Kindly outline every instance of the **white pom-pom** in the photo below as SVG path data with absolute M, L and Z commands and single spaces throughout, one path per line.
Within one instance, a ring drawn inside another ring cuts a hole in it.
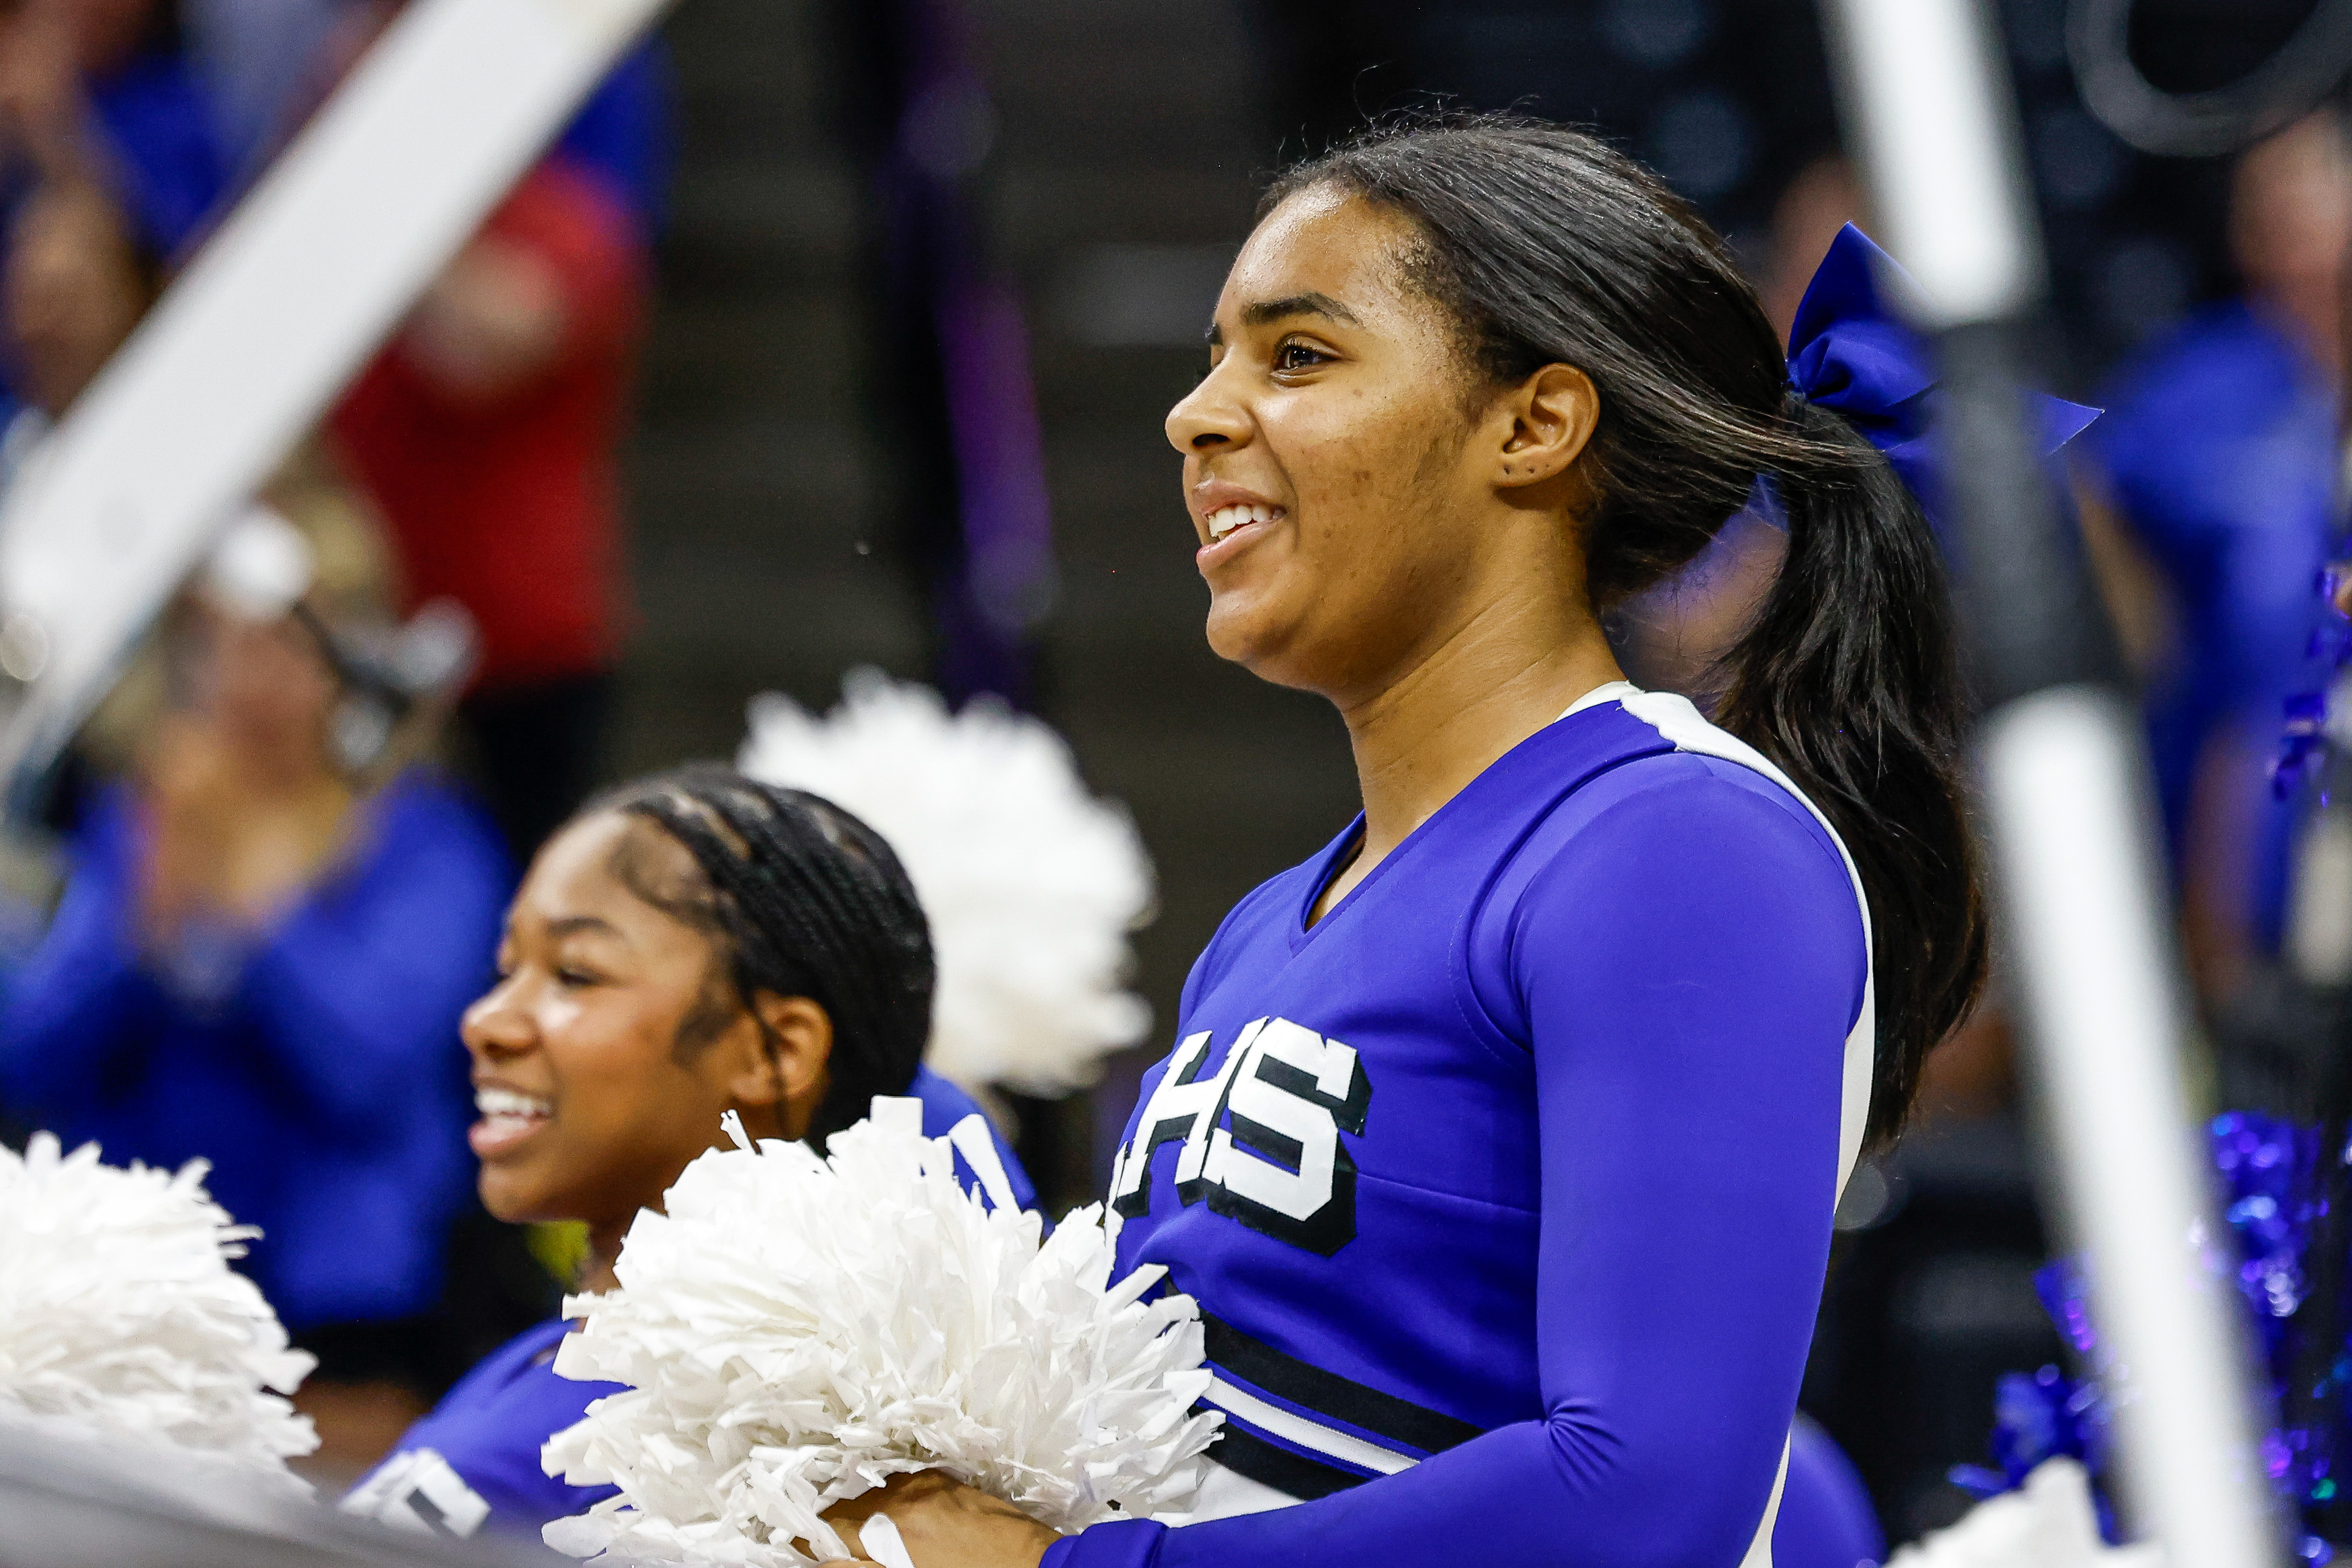
M 134 1165 L 126 1170 L 103 1165 L 94 1143 L 63 1156 L 53 1135 L 36 1134 L 24 1156 L 0 1147 L 0 1421 L 78 1440 L 149 1446 L 293 1481 L 284 1461 L 318 1447 L 311 1423 L 285 1400 L 316 1363 L 292 1349 L 271 1307 L 253 1282 L 227 1267 L 257 1230 L 234 1225 L 201 1186 L 207 1166 L 196 1160 L 175 1175 Z
M 701 1155 L 667 1195 L 666 1214 L 640 1213 L 616 1262 L 618 1291 L 567 1301 L 565 1312 L 585 1320 L 559 1350 L 554 1369 L 569 1377 L 630 1384 L 546 1445 L 544 1465 L 574 1484 L 617 1484 L 621 1493 L 583 1515 L 546 1526 L 547 1543 L 579 1557 L 607 1551 L 618 1561 L 793 1568 L 848 1554 L 821 1512 L 905 1472 L 940 1469 L 1067 1533 L 1100 1521 L 1179 1513 L 1190 1508 L 1221 1415 L 1189 1413 L 1208 1385 L 1197 1307 L 1188 1296 L 1140 1300 L 1164 1270 L 1140 1270 L 1112 1287 L 1113 1247 L 1097 1207 L 1078 1211 L 1043 1241 L 1036 1215 L 985 1205 L 958 1184 L 950 1139 L 923 1139 L 919 1102 L 877 1097 L 872 1118 L 832 1137 L 829 1157 L 776 1141 Z M 978 1153 L 987 1135 L 974 1115 L 955 1139 Z
M 927 1058 L 937 1071 L 971 1090 L 993 1084 L 1050 1096 L 1094 1082 L 1103 1056 L 1141 1038 L 1150 1024 L 1147 1004 L 1123 988 L 1131 965 L 1127 935 L 1148 916 L 1154 897 L 1150 862 L 1126 812 L 1088 794 L 1065 743 L 1048 726 L 983 700 L 950 716 L 935 692 L 862 669 L 847 677 L 842 706 L 820 720 L 781 695 L 756 698 L 739 765 L 747 776 L 821 794 L 864 820 L 889 842 L 905 866 L 929 919 L 938 966 L 933 1031 Z
M 2028 1476 L 2021 1490 L 2000 1494 L 1979 1503 L 1956 1524 L 1895 1552 L 1887 1568 L 2160 1568 L 2163 1557 L 2153 1544 L 2110 1548 L 2101 1540 L 2086 1473 L 2079 1463 L 2063 1458 L 2045 1460 Z

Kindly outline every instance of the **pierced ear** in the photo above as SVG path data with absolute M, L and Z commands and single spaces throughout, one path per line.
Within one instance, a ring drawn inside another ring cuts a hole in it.
M 1538 371 L 1507 397 L 1503 406 L 1512 422 L 1498 454 L 1497 482 L 1507 488 L 1525 487 L 1558 478 L 1567 473 L 1588 444 L 1597 424 L 1599 407 L 1598 391 L 1585 371 L 1565 364 L 1551 364 Z

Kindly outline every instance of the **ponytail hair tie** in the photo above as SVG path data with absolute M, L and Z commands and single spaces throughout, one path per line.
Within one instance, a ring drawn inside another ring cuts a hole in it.
M 1929 345 L 1885 305 L 1885 286 L 1907 293 L 1914 286 L 1899 266 L 1851 223 L 1841 229 L 1806 289 L 1792 324 L 1788 367 L 1793 392 L 1815 407 L 1833 412 L 1883 453 L 1932 521 L 1937 519 L 1933 392 L 1937 385 Z M 2036 393 L 2042 455 L 2053 454 L 2098 418 L 2102 411 Z

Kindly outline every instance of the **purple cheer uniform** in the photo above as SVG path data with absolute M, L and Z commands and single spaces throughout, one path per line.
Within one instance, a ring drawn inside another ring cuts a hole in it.
M 1055 1544 L 1044 1568 L 1279 1568 L 1408 1557 L 1428 1568 L 1622 1568 L 1770 1564 L 1782 1492 L 1816 1469 L 1789 1462 L 1792 1417 L 1826 1266 L 1837 1195 L 1858 1153 L 1869 1105 L 1874 1030 L 1867 912 L 1843 846 L 1811 806 L 1762 757 L 1705 721 L 1685 700 L 1619 684 L 1602 688 L 1490 766 L 1311 926 L 1307 915 L 1351 852 L 1361 826 L 1248 896 L 1224 922 L 1186 983 L 1171 1058 L 1148 1075 L 1112 1179 L 1122 1268 L 1161 1263 L 1206 1318 L 1211 1404 L 1228 1416 L 1193 1522 L 1111 1521 Z

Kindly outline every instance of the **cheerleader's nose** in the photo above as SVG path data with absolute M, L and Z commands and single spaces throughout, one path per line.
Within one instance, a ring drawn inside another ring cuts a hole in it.
M 1227 368 L 1238 366 L 1238 356 L 1229 356 L 1171 409 L 1163 426 L 1169 442 L 1179 453 L 1190 457 L 1227 450 L 1247 443 L 1254 426 L 1248 411 L 1235 395 Z
M 467 1009 L 461 1020 L 460 1036 L 469 1053 L 477 1059 L 509 1057 L 529 1051 L 537 1045 L 537 1032 L 526 1009 L 515 1004 L 512 977 L 502 980 Z

